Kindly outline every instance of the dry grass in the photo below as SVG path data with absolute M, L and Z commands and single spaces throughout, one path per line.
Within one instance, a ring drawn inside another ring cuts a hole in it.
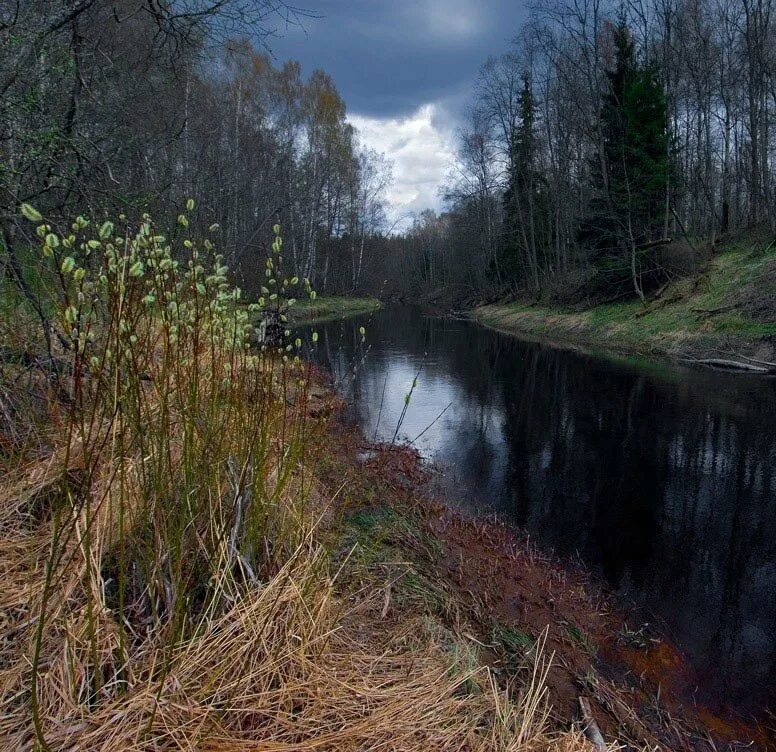
M 501 688 L 475 660 L 463 669 L 430 626 L 408 612 L 385 620 L 383 585 L 363 589 L 356 600 L 339 597 L 327 554 L 316 536 L 327 502 L 313 492 L 311 436 L 318 426 L 309 409 L 309 374 L 306 367 L 280 353 L 253 354 L 239 337 L 225 336 L 232 309 L 216 305 L 194 276 L 128 277 L 126 262 L 114 264 L 121 283 L 104 287 L 87 349 L 80 331 L 72 351 L 58 354 L 67 368 L 41 379 L 39 371 L 6 364 L 0 374 L 7 422 L 25 421 L 24 430 L 4 429 L 0 465 L 0 750 L 432 750 L 583 750 L 588 745 L 576 732 L 548 733 L 544 659 L 537 658 L 517 687 Z M 149 288 L 162 300 L 175 296 L 178 319 L 146 303 Z M 35 411 L 22 409 L 34 392 Z M 146 241 L 146 263 L 157 250 Z
M 168 622 L 152 623 L 142 594 L 119 610 L 111 600 L 107 572 L 120 536 L 116 514 L 70 510 L 66 519 L 74 531 L 48 595 L 48 605 L 41 607 L 55 530 L 50 517 L 33 511 L 59 481 L 63 456 L 57 452 L 28 466 L 24 475 L 3 483 L 0 552 L 2 635 L 0 650 L 0 749 L 35 750 L 43 740 L 50 750 L 314 750 L 422 750 L 433 749 L 520 750 L 584 750 L 586 742 L 574 734 L 548 735 L 543 663 L 537 662 L 532 676 L 516 695 L 500 690 L 485 670 L 455 668 L 448 650 L 419 618 L 381 619 L 383 595 L 378 589 L 345 608 L 337 597 L 326 554 L 316 543 L 309 524 L 297 547 L 271 576 L 256 582 L 231 583 L 220 606 L 199 614 L 182 639 L 170 641 Z M 107 510 L 118 472 L 97 481 L 93 504 Z M 82 532 L 91 515 L 98 543 L 85 551 Z M 39 707 L 40 739 L 36 735 L 30 704 L 33 682 Z M 32 668 L 41 613 L 45 611 L 35 678 Z M 80 453 L 69 453 L 71 473 L 80 465 Z M 128 525 L 124 537 L 137 533 Z M 301 493 L 290 484 L 288 493 Z

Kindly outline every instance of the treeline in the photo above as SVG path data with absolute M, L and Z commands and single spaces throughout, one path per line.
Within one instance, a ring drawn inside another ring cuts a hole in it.
M 263 44 L 271 41 L 273 28 L 305 20 L 276 0 L 186 0 L 171 3 L 152 0 L 27 0 L 0 3 L 0 276 L 18 285 L 33 302 L 36 271 L 28 225 L 18 219 L 19 205 L 29 202 L 50 219 L 125 214 L 131 219 L 147 211 L 158 221 L 172 223 L 189 198 L 195 199 L 202 231 L 216 222 L 215 243 L 250 294 L 256 292 L 264 275 L 263 261 L 275 221 L 282 224 L 287 261 L 299 277 L 307 277 L 322 292 L 349 292 L 360 287 L 369 242 L 384 220 L 382 191 L 390 179 L 390 167 L 382 157 L 362 147 L 346 118 L 345 104 L 329 76 L 318 70 L 305 79 L 297 62 L 275 66 Z
M 625 4 L 596 0 L 544 0 L 523 26 L 509 53 L 485 62 L 460 143 L 458 162 L 446 189 L 449 211 L 439 217 L 426 215 L 417 222 L 408 241 L 423 250 L 412 283 L 417 290 L 427 283 L 471 295 L 520 293 L 569 301 L 597 300 L 645 295 L 671 277 L 695 267 L 725 234 L 752 226 L 776 230 L 776 197 L 774 193 L 774 128 L 776 124 L 776 8 L 771 0 L 630 0 Z

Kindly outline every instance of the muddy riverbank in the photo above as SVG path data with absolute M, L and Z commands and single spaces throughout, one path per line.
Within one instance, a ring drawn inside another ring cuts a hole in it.
M 403 609 L 420 610 L 469 642 L 478 663 L 489 668 L 503 685 L 519 688 L 538 664 L 547 667 L 546 682 L 553 724 L 562 730 L 580 723 L 580 697 L 587 699 L 605 739 L 635 749 L 647 747 L 675 750 L 735 749 L 739 744 L 765 750 L 776 736 L 764 721 L 744 718 L 697 699 L 697 674 L 680 649 L 636 609 L 630 609 L 579 563 L 542 552 L 527 535 L 492 518 L 485 520 L 449 507 L 434 492 L 433 472 L 411 448 L 369 443 L 341 409 L 335 415 L 329 439 L 329 458 L 320 478 L 330 487 L 341 487 L 338 534 L 348 543 L 339 550 L 342 557 L 364 556 L 368 570 L 392 582 L 383 606 L 386 618 L 400 618 Z M 364 576 L 348 586 L 363 587 L 368 578 Z

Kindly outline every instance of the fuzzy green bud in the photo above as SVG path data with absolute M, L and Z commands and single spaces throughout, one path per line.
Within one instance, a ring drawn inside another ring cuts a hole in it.
M 40 222 L 43 218 L 41 214 L 33 207 L 27 203 L 22 203 L 20 209 L 22 215 L 28 220 L 32 222 Z

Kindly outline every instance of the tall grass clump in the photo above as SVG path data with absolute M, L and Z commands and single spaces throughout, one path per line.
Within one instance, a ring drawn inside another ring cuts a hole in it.
M 31 207 L 23 208 L 27 217 L 36 223 L 41 253 L 58 284 L 48 292 L 56 321 L 55 356 L 49 359 L 49 403 L 39 433 L 39 457 L 7 454 L 1 516 L 5 545 L 15 546 L 19 556 L 6 566 L 4 613 L 13 621 L 14 642 L 28 647 L 16 660 L 3 656 L 4 689 L 29 710 L 38 744 L 45 744 L 47 724 L 71 710 L 121 696 L 138 679 L 137 650 L 142 643 L 160 648 L 153 671 L 158 682 L 172 667 L 173 653 L 184 641 L 202 633 L 236 604 L 246 587 L 268 582 L 308 543 L 306 496 L 304 473 L 306 372 L 287 344 L 257 349 L 250 318 L 289 289 L 291 284 L 268 274 L 268 300 L 246 307 L 227 279 L 228 270 L 210 243 L 188 237 L 188 216 L 182 213 L 170 238 L 162 234 L 147 215 L 132 229 L 123 218 L 96 225 L 79 216 L 65 232 L 52 227 Z M 274 245 L 277 266 L 282 242 L 278 233 Z
M 515 703 L 478 668 L 451 672 L 449 652 L 414 614 L 386 622 L 381 587 L 368 588 L 346 603 L 337 595 L 327 556 L 314 535 L 323 510 L 312 473 L 317 425 L 309 411 L 310 376 L 284 323 L 296 287 L 315 298 L 307 283 L 282 276 L 282 240 L 277 225 L 260 301 L 246 306 L 211 243 L 189 236 L 190 201 L 172 232 L 163 233 L 147 215 L 133 227 L 123 216 L 96 224 L 81 216 L 65 229 L 55 227 L 29 205 L 22 210 L 37 232 L 39 257 L 48 270 L 47 306 L 53 329 L 39 338 L 22 326 L 4 331 L 8 350 L 23 354 L 0 362 L 2 422 L 0 456 L 0 750 L 213 750 L 575 749 L 585 746 L 577 737 L 545 737 L 546 691 L 536 670 Z

